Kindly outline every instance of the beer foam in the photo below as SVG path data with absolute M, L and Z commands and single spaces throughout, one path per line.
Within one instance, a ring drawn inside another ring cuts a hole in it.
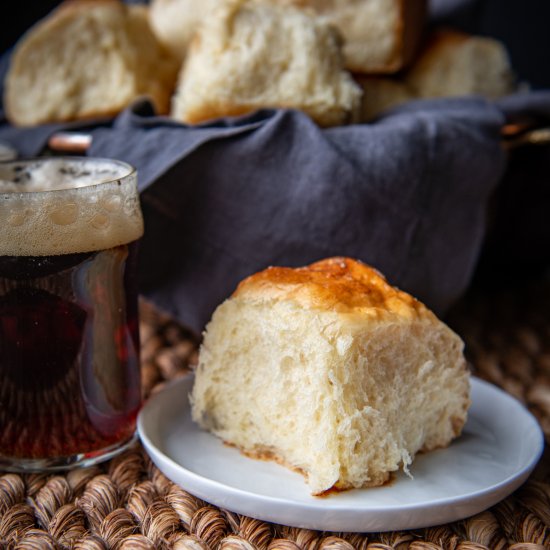
M 143 222 L 136 186 L 136 174 L 129 165 L 112 160 L 77 158 L 55 158 L 0 163 L 0 218 L 2 229 L 0 236 L 0 255 L 21 256 L 43 256 L 97 251 L 128 243 L 139 238 L 143 232 Z

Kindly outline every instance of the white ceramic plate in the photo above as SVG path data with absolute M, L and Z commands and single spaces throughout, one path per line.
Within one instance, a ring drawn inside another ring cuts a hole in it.
M 0 162 L 5 161 L 12 160 L 16 158 L 17 157 L 17 153 L 15 149 L 9 145 L 3 142 L 0 142 Z
M 150 399 L 141 412 L 138 421 L 138 430 L 145 448 L 158 468 L 170 479 L 192 494 L 219 507 L 255 518 L 285 525 L 327 531 L 368 532 L 419 528 L 458 520 L 486 509 L 507 496 L 524 482 L 540 457 L 543 446 L 543 436 L 536 420 L 518 401 L 492 385 L 474 378 L 472 382 L 472 403 L 467 424 L 461 437 L 454 441 L 450 447 L 417 456 L 411 468 L 414 480 L 399 472 L 393 482 L 383 487 L 334 493 L 322 498 L 311 496 L 302 476 L 272 462 L 250 459 L 210 434 L 198 428 L 191 419 L 188 398 L 193 378 L 189 376 L 174 383 Z

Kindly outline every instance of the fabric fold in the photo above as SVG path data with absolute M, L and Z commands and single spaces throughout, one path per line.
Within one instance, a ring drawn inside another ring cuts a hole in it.
M 388 112 L 372 123 L 321 129 L 301 112 L 289 110 L 263 110 L 244 117 L 223 119 L 192 127 L 155 114 L 147 100 L 139 100 L 112 121 L 23 129 L 0 127 L 0 138 L 16 146 L 24 157 L 41 153 L 53 131 L 86 127 L 93 140 L 88 155 L 116 158 L 132 163 L 138 169 L 146 229 L 141 248 L 140 283 L 144 296 L 199 334 L 217 305 L 232 292 L 241 279 L 270 265 L 298 266 L 330 256 L 345 255 L 365 261 L 380 270 L 391 282 L 419 298 L 441 315 L 466 291 L 476 267 L 486 232 L 488 202 L 503 175 L 509 158 L 501 143 L 501 128 L 509 118 L 528 111 L 542 117 L 550 107 L 550 99 L 541 93 L 492 102 L 476 97 L 412 101 Z

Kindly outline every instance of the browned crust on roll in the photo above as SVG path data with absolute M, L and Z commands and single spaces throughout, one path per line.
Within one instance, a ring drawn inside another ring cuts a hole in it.
M 340 311 L 348 311 L 369 309 L 386 310 L 408 316 L 426 316 L 432 318 L 433 314 L 420 302 L 408 294 L 390 285 L 378 271 L 359 261 L 346 257 L 332 257 L 300 268 L 270 267 L 243 280 L 234 292 L 233 296 L 260 297 L 264 299 L 295 299 L 303 305 L 308 305 L 312 307 L 333 308 Z

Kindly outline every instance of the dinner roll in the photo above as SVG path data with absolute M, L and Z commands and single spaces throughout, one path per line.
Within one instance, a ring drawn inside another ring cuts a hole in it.
M 139 95 L 149 96 L 159 113 L 167 113 L 179 66 L 166 53 L 151 31 L 145 6 L 128 6 L 115 0 L 71 0 L 63 4 L 29 30 L 19 42 L 13 54 L 5 85 L 5 106 L 8 119 L 14 124 L 23 126 L 117 114 Z
M 322 19 L 336 26 L 344 38 L 345 67 L 354 72 L 373 74 L 395 73 L 404 67 L 413 59 L 422 36 L 427 9 L 427 0 L 272 0 L 281 3 L 289 3 L 312 10 Z
M 422 52 L 406 76 L 406 82 L 416 96 L 425 98 L 454 96 L 475 94 L 484 96 L 491 99 L 500 97 L 514 91 L 514 79 L 507 51 L 502 43 L 492 38 L 470 35 L 453 30 L 440 29 L 431 34 Z
M 332 488 L 345 489 L 381 485 L 400 467 L 407 471 L 417 453 L 447 446 L 463 429 L 469 405 L 469 375 L 463 355 L 462 340 L 422 304 L 407 294 L 389 285 L 378 272 L 364 264 L 348 258 L 332 258 L 298 269 L 278 267 L 269 268 L 244 280 L 231 297 L 218 307 L 205 331 L 191 398 L 193 419 L 200 425 L 250 456 L 273 459 L 304 474 L 313 494 L 320 494 Z
M 341 44 L 337 33 L 332 27 L 293 7 L 273 4 L 260 0 L 227 0 L 220 5 L 203 24 L 190 45 L 172 106 L 172 117 L 188 123 L 197 123 L 218 117 L 241 115 L 264 107 L 301 109 L 322 126 L 333 126 L 356 120 L 360 106 L 361 90 L 342 67 Z

